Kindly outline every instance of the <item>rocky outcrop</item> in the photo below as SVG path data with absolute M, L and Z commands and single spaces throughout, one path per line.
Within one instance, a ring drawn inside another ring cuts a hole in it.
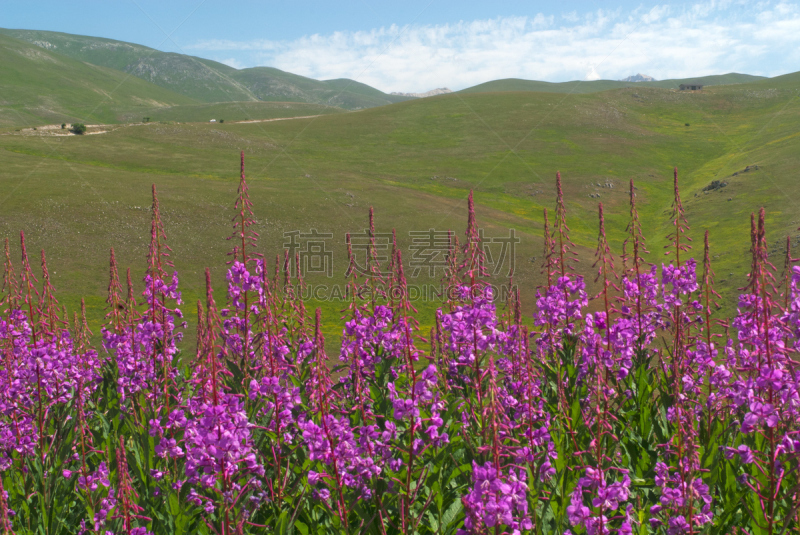
M 651 82 L 656 81 L 655 78 L 645 74 L 637 73 L 638 74 L 627 77 L 619 81 L 626 82 Z

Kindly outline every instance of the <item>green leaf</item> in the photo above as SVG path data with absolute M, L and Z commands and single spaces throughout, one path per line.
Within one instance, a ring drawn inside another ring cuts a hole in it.
M 178 497 L 175 493 L 170 493 L 168 500 L 169 508 L 170 513 L 174 516 L 177 516 L 180 512 L 180 507 Z
M 282 535 L 286 534 L 289 526 L 290 517 L 288 511 L 284 511 L 281 515 L 279 519 L 277 534 Z
M 459 513 L 462 511 L 463 507 L 462 503 L 459 499 L 454 500 L 443 514 L 441 518 L 441 526 L 445 528 L 451 526 L 458 517 Z
M 300 535 L 308 535 L 309 531 L 308 526 L 304 523 L 299 520 L 296 520 L 294 524 L 295 528 L 302 534 Z

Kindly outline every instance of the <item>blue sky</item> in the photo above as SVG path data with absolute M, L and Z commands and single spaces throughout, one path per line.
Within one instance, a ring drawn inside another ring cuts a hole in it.
M 800 1 L 711 0 L 692 2 L 571 1 L 553 2 L 513 1 L 504 2 L 423 0 L 293 1 L 272 2 L 115 0 L 71 2 L 48 0 L 1 1 L 0 27 L 38 29 L 106 37 L 214 59 L 239 68 L 266 65 L 320 79 L 349 77 L 388 91 L 423 91 L 437 87 L 461 88 L 494 79 L 512 77 L 556 81 L 576 79 L 617 79 L 642 71 L 659 79 L 736 72 L 771 76 L 800 70 Z

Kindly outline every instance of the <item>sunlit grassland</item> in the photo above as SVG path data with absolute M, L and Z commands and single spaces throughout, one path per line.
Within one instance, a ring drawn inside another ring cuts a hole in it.
M 612 245 L 619 255 L 628 217 L 628 180 L 635 179 L 641 218 L 653 262 L 661 262 L 672 198 L 672 166 L 679 167 L 680 187 L 694 239 L 694 257 L 702 258 L 702 233 L 709 228 L 713 260 L 726 315 L 733 311 L 733 298 L 747 270 L 750 212 L 765 205 L 770 245 L 797 233 L 798 221 L 798 83 L 766 81 L 752 84 L 714 87 L 694 94 L 647 88 L 623 89 L 593 94 L 511 93 L 455 94 L 310 119 L 244 124 L 157 124 L 134 126 L 95 136 L 54 138 L 12 135 L 0 136 L 0 233 L 16 242 L 19 229 L 25 230 L 32 250 L 45 247 L 59 296 L 72 310 L 85 295 L 95 327 L 102 316 L 108 249 L 115 246 L 121 266 L 133 266 L 134 281 L 141 279 L 148 240 L 150 183 L 157 184 L 173 259 L 181 277 L 186 312 L 191 315 L 202 288 L 202 269 L 208 264 L 221 291 L 223 274 L 218 261 L 231 246 L 226 240 L 238 176 L 238 150 L 244 150 L 262 253 L 272 259 L 282 248 L 284 230 L 333 232 L 334 278 L 309 276 L 310 284 L 341 282 L 346 265 L 344 233 L 364 230 L 370 205 L 375 207 L 378 231 L 396 229 L 404 257 L 408 260 L 409 230 L 452 229 L 463 237 L 467 192 L 474 188 L 479 221 L 489 235 L 500 235 L 515 227 L 522 241 L 517 250 L 515 277 L 530 311 L 540 278 L 542 209 L 554 207 L 556 170 L 562 171 L 570 227 L 584 264 L 590 264 L 597 231 L 597 202 L 603 201 Z M 343 302 L 321 302 L 327 319 L 338 317 Z M 705 195 L 701 190 L 713 180 L 727 180 L 728 187 Z M 783 245 L 774 249 L 775 263 L 782 264 Z M 759 165 L 759 170 L 741 174 L 746 165 Z

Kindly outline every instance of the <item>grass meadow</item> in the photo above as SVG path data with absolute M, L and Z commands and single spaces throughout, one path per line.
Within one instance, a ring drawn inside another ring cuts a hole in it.
M 122 266 L 142 268 L 146 251 L 150 186 L 155 183 L 161 193 L 167 234 L 188 300 L 201 292 L 203 268 L 226 249 L 231 201 L 238 177 L 238 151 L 244 150 L 262 252 L 270 258 L 281 252 L 287 230 L 332 232 L 334 278 L 309 276 L 310 283 L 340 282 L 347 267 L 344 233 L 364 230 L 369 207 L 374 206 L 378 231 L 396 230 L 399 242 L 409 255 L 409 231 L 452 229 L 462 235 L 465 195 L 474 188 L 478 213 L 488 235 L 499 236 L 513 227 L 521 240 L 516 249 L 515 281 L 521 285 L 524 306 L 529 312 L 541 274 L 543 208 L 553 209 L 555 171 L 562 171 L 573 240 L 587 253 L 596 241 L 596 203 L 604 202 L 611 246 L 618 255 L 627 219 L 628 181 L 634 179 L 651 261 L 659 263 L 668 230 L 663 216 L 671 206 L 671 167 L 678 166 L 685 204 L 695 238 L 709 228 L 714 263 L 723 296 L 721 315 L 732 314 L 736 290 L 744 281 L 750 212 L 757 206 L 766 206 L 773 253 L 782 254 L 786 234 L 797 244 L 798 144 L 798 83 L 790 76 L 756 83 L 711 87 L 697 93 L 653 88 L 627 88 L 589 94 L 566 94 L 521 92 L 453 94 L 354 112 L 276 122 L 236 123 L 232 121 L 289 115 L 315 115 L 323 110 L 316 105 L 259 103 L 178 106 L 151 113 L 154 122 L 115 129 L 102 135 L 57 137 L 5 129 L 0 136 L 0 183 L 5 194 L 0 201 L 0 235 L 14 239 L 24 229 L 33 249 L 45 248 L 52 264 L 54 284 L 70 310 L 85 296 L 93 326 L 98 324 L 104 306 L 108 250 L 115 246 Z M 701 190 L 713 180 L 727 181 L 726 187 L 706 194 Z M 322 303 L 327 318 L 337 317 L 337 303 Z M 229 118 L 224 124 L 205 122 L 214 114 Z M 748 165 L 758 165 L 758 170 L 742 172 Z M 181 123 L 162 124 L 157 118 Z

